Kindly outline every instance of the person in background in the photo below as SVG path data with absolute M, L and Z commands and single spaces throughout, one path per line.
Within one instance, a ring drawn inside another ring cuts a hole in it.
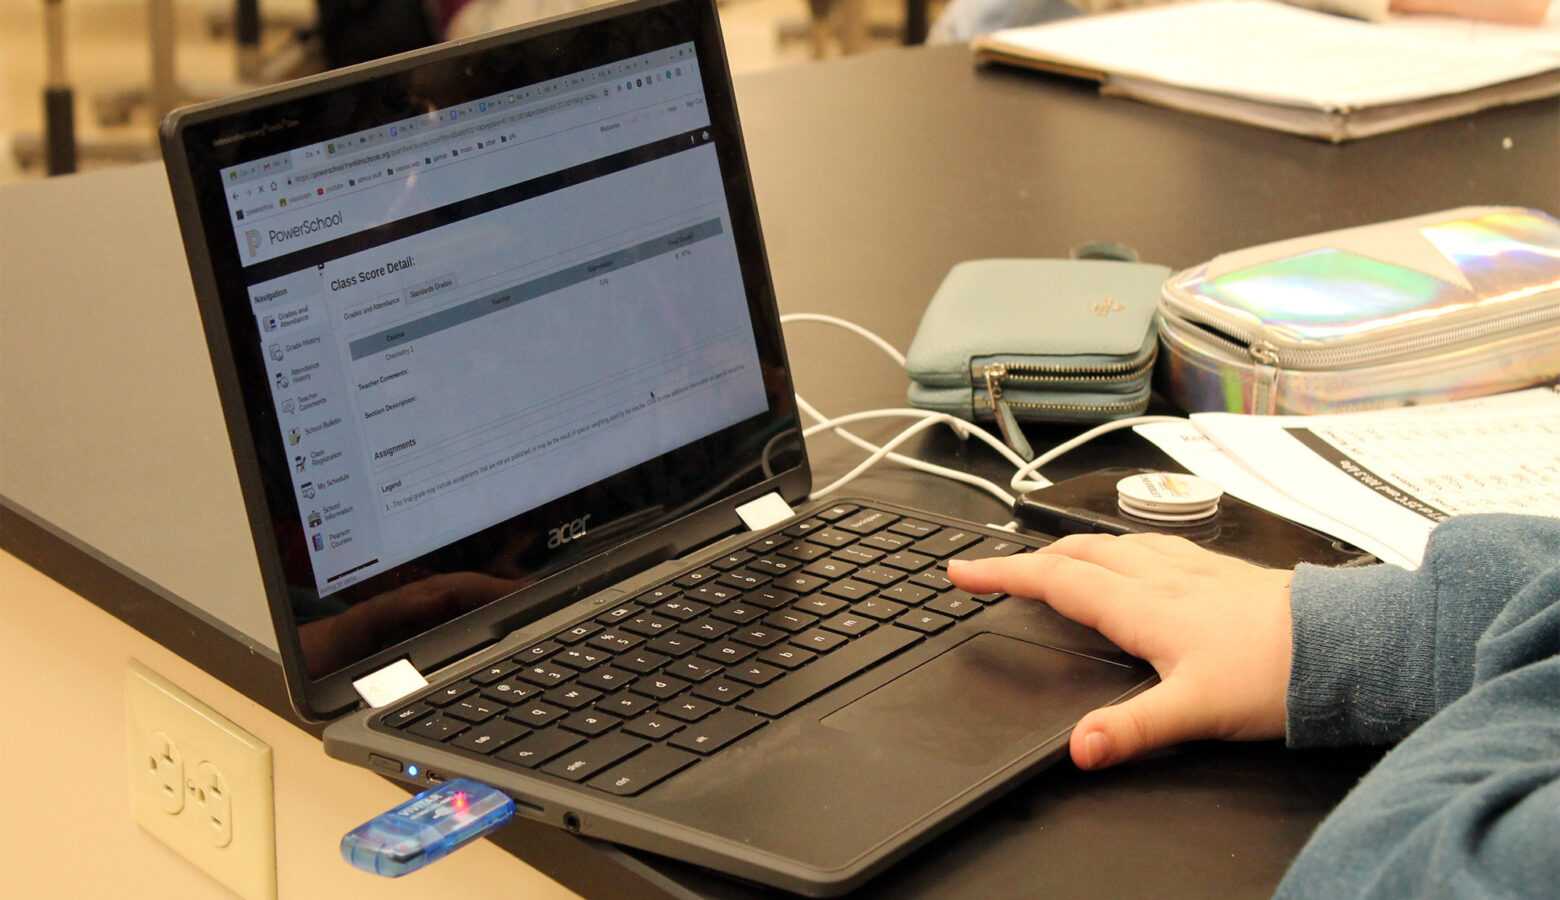
M 1142 694 L 1085 715 L 1071 734 L 1071 758 L 1083 770 L 1115 765 L 1174 743 L 1200 739 L 1255 740 L 1284 738 L 1290 746 L 1395 745 L 1319 827 L 1285 875 L 1278 896 L 1415 898 L 1552 897 L 1560 879 L 1560 519 L 1506 515 L 1453 517 L 1436 528 L 1416 572 L 1385 565 L 1340 569 L 1303 565 L 1292 572 L 1261 568 L 1165 535 L 1072 535 L 1030 555 L 949 563 L 953 584 L 972 593 L 1002 592 L 1043 601 L 1154 665 L 1162 681 Z
M 927 43 L 932 44 L 965 43 L 980 35 L 1003 29 L 1059 20 L 1079 15 L 1113 11 L 1133 7 L 1160 4 L 1168 0 L 952 0 L 930 28 Z M 1372 21 L 1384 20 L 1390 12 L 1437 14 L 1518 24 L 1539 24 L 1545 19 L 1551 0 L 1284 0 L 1295 5 Z

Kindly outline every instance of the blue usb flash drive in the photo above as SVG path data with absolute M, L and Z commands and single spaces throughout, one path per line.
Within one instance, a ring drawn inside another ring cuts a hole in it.
M 495 789 L 467 779 L 454 779 L 423 792 L 397 807 L 365 823 L 344 836 L 340 846 L 342 857 L 355 867 L 383 876 L 397 877 L 438 861 L 458 847 L 507 823 L 513 817 L 514 805 L 512 799 Z

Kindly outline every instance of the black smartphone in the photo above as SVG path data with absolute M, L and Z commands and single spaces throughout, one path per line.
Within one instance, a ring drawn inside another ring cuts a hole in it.
M 1093 532 L 1117 534 L 1157 532 L 1182 536 L 1210 549 L 1268 567 L 1290 568 L 1302 562 L 1334 567 L 1362 565 L 1377 562 L 1374 556 L 1353 546 L 1227 494 L 1220 499 L 1218 512 L 1204 520 L 1182 524 L 1155 522 L 1125 513 L 1117 505 L 1117 484 L 1122 478 L 1152 470 L 1129 468 L 1108 468 L 1065 480 L 1021 496 L 1014 506 L 1015 518 L 1023 530 L 1057 536 Z

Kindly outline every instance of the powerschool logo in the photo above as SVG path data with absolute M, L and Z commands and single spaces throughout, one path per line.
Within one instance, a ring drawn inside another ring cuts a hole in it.
M 572 521 L 548 530 L 548 539 L 547 548 L 556 549 L 572 541 L 582 537 L 586 534 L 590 514 L 587 514 Z
M 317 216 L 306 219 L 289 228 L 267 230 L 267 246 L 272 246 L 339 227 L 343 224 L 343 213 L 339 210 L 328 216 Z M 250 256 L 255 256 L 259 248 L 258 234 L 251 229 L 246 235 Z

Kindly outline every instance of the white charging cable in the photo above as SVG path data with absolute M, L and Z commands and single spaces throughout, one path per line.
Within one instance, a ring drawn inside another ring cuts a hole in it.
M 812 496 L 821 497 L 841 488 L 882 460 L 887 459 L 914 469 L 974 486 L 992 495 L 1009 507 L 1015 503 L 1014 495 L 988 479 L 894 452 L 894 448 L 920 432 L 939 424 L 948 425 L 962 440 L 974 436 L 990 446 L 1016 468 L 1008 486 L 1013 492 L 1022 493 L 1049 486 L 1051 482 L 1038 474 L 1040 468 L 1080 445 L 1109 432 L 1142 424 L 1185 421 L 1180 417 L 1156 415 L 1115 420 L 1096 426 L 1026 462 L 998 438 L 978 426 L 950 415 L 921 409 L 897 408 L 866 411 L 829 418 L 797 393 L 798 407 L 817 422 L 804 430 L 803 438 L 828 430 L 869 453 L 868 457 L 844 475 L 822 488 L 813 491 Z M 781 323 L 806 322 L 832 325 L 852 332 L 874 344 L 903 368 L 905 356 L 885 340 L 864 327 L 832 315 L 812 313 L 793 313 L 781 316 Z M 918 420 L 881 446 L 864 439 L 842 426 L 857 422 L 885 418 L 912 418 Z

